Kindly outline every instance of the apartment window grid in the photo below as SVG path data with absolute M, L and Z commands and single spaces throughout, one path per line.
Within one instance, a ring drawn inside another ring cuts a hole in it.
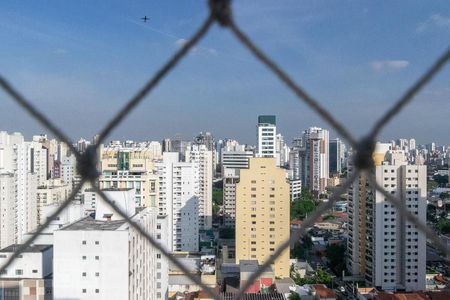
M 263 271 L 269 265 L 289 246 L 292 240 L 297 240 L 305 233 L 306 229 L 314 224 L 319 216 L 331 208 L 338 199 L 340 195 L 346 192 L 358 175 L 365 173 L 369 179 L 368 183 L 384 196 L 406 219 L 431 240 L 444 252 L 450 255 L 450 251 L 437 235 L 424 224 L 402 204 L 401 199 L 384 189 L 369 171 L 373 166 L 372 155 L 376 139 L 383 128 L 390 121 L 407 105 L 411 102 L 415 95 L 427 85 L 431 80 L 450 60 L 450 49 L 446 50 L 401 97 L 376 123 L 366 136 L 359 140 L 349 133 L 346 128 L 315 99 L 311 96 L 261 50 L 253 42 L 234 21 L 232 14 L 231 0 L 209 0 L 209 15 L 192 37 L 182 46 L 126 104 L 110 121 L 100 133 L 96 144 L 90 146 L 82 153 L 77 150 L 67 136 L 43 114 L 32 105 L 29 101 L 4 78 L 0 75 L 0 86 L 2 90 L 61 141 L 67 144 L 77 159 L 77 170 L 81 179 L 67 199 L 60 206 L 30 238 L 20 246 L 7 262 L 0 267 L 0 273 L 4 272 L 54 219 L 68 206 L 85 182 L 91 182 L 96 192 L 120 215 L 146 239 L 206 292 L 210 294 L 214 299 L 221 299 L 217 293 L 203 284 L 198 277 L 191 275 L 185 266 L 158 244 L 155 238 L 145 231 L 108 199 L 98 186 L 98 179 L 99 175 L 96 169 L 97 151 L 106 138 L 124 119 L 160 82 L 187 54 L 205 35 L 213 24 L 218 23 L 222 28 L 227 29 L 263 64 L 297 96 L 338 132 L 354 150 L 353 159 L 354 167 L 347 179 L 340 187 L 335 188 L 329 201 L 319 206 L 302 224 L 300 229 L 274 251 L 272 256 L 254 273 L 250 277 L 247 282 L 234 297 L 241 300 L 243 293 Z

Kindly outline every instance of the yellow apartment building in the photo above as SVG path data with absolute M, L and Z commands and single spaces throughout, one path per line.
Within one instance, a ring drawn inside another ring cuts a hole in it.
M 249 158 L 249 169 L 241 169 L 240 174 L 240 180 L 236 188 L 236 264 L 241 260 L 257 260 L 261 265 L 276 250 L 279 245 L 289 238 L 290 234 L 290 202 L 289 185 L 286 180 L 286 170 L 276 167 L 276 158 Z M 275 260 L 275 264 L 272 266 L 276 277 L 283 278 L 289 277 L 290 269 L 289 258 L 290 260 L 290 249 L 288 248 Z

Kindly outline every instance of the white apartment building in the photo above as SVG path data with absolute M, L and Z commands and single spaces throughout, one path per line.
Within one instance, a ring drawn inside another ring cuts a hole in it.
M 235 168 L 240 169 L 249 167 L 249 158 L 254 157 L 254 155 L 253 151 L 246 151 L 244 145 L 241 145 L 243 146 L 239 148 L 235 148 L 232 150 L 224 149 L 223 148 L 221 162 L 222 160 L 222 174 L 224 173 L 224 169 L 228 168 L 230 169 Z
M 249 169 L 249 159 L 254 156 L 254 152 L 245 150 L 245 145 L 240 145 L 235 142 L 233 143 L 227 143 L 227 145 L 222 152 L 222 164 L 223 186 L 223 196 L 224 218 L 224 227 L 235 227 L 236 205 L 236 185 L 239 181 L 240 169 Z
M 14 260 L 10 266 L 0 275 L 0 299 L 14 299 L 21 300 L 36 299 L 49 300 L 53 299 L 52 282 L 51 276 L 53 272 L 52 269 L 53 247 L 50 245 L 33 245 L 26 248 L 20 256 Z M 14 244 L 0 250 L 0 265 L 3 265 L 14 253 L 22 245 Z
M 52 274 L 53 270 L 52 266 L 53 248 L 51 245 L 33 245 L 26 248 L 21 255 L 21 256 L 14 260 L 12 264 L 6 269 L 4 273 L 0 275 L 0 278 L 18 279 L 27 278 L 39 279 L 40 278 L 45 278 Z M 0 250 L 0 265 L 3 265 L 14 253 L 22 245 L 18 244 L 14 244 Z
M 156 164 L 159 184 L 159 189 L 158 193 L 159 197 L 158 206 L 160 215 L 168 215 L 168 225 L 169 247 L 170 251 L 188 251 L 195 252 L 199 250 L 199 202 L 197 194 L 199 189 L 198 174 L 198 170 L 193 163 L 179 162 L 179 152 L 163 152 L 163 161 Z
M 302 183 L 316 193 L 321 193 L 325 190 L 329 176 L 329 134 L 328 130 L 316 127 L 311 127 L 303 132 L 302 143 L 302 148 L 300 151 L 300 159 L 301 177 Z
M 71 156 L 63 156 L 60 163 L 60 178 L 73 189 L 75 181 L 76 173 L 76 159 L 74 155 L 69 155 Z
M 0 227 L 2 227 L 0 234 L 6 232 L 13 232 L 14 236 L 13 244 L 21 242 L 22 235 L 36 228 L 38 224 L 37 193 L 37 187 L 43 184 L 47 178 L 47 150 L 43 148 L 39 142 L 25 142 L 23 136 L 19 133 L 9 134 L 4 131 L 0 133 L 0 175 L 1 184 L 7 189 L 0 191 L 0 202 L 2 218 L 0 218 Z M 0 245 L 7 246 L 11 241 L 11 234 L 2 234 L 0 237 Z M 14 178 L 14 189 L 12 185 L 12 178 Z M 13 224 L 13 228 L 8 228 Z
M 297 179 L 298 180 L 289 180 L 290 197 L 291 201 L 296 199 L 300 197 L 302 189 L 302 185 L 301 180 Z
M 54 237 L 54 299 L 167 299 L 168 295 L 168 264 L 166 258 L 134 229 L 123 220 L 98 220 L 91 217 L 86 217 L 55 232 Z M 153 236 L 157 238 L 165 248 L 167 244 L 166 223 L 166 217 L 158 216 L 157 208 L 145 208 L 132 219 Z
M 198 192 L 197 194 L 199 203 L 198 207 L 199 211 L 199 228 L 201 229 L 208 230 L 212 228 L 212 192 L 213 170 L 213 152 L 209 150 L 206 145 L 192 145 L 190 150 L 186 151 L 185 158 L 186 162 L 192 163 L 197 170 L 198 176 Z
M 349 190 L 348 209 L 349 216 L 348 235 L 348 268 L 353 274 L 363 276 L 368 284 L 382 290 L 393 291 L 397 290 L 416 291 L 425 290 L 426 252 L 426 237 L 395 208 L 383 195 L 369 186 L 367 178 L 360 176 Z M 425 165 L 408 165 L 405 153 L 400 150 L 390 150 L 391 144 L 377 144 L 374 157 L 376 166 L 374 172 L 378 183 L 387 191 L 396 197 L 402 199 L 402 203 L 408 211 L 417 216 L 422 222 L 426 223 L 427 173 Z
M 277 139 L 276 134 L 277 136 L 276 127 L 276 117 L 272 115 L 262 115 L 258 117 L 257 134 L 257 148 L 256 157 L 276 157 L 276 145 Z
M 45 181 L 44 185 L 39 186 L 37 189 L 37 218 L 38 224 L 43 224 L 45 221 L 42 214 L 42 210 L 44 206 L 49 205 L 55 203 L 60 204 L 67 199 L 69 195 L 71 190 L 71 186 L 70 186 L 63 181 L 59 179 L 52 179 Z
M 239 182 L 240 168 L 225 168 L 223 175 L 223 196 L 224 218 L 224 227 L 230 227 L 234 228 L 236 219 L 236 184 Z
M 10 172 L 3 171 L 0 174 L 0 248 L 6 247 L 17 242 L 17 237 L 15 229 L 16 219 L 16 211 L 15 202 L 16 192 L 15 177 L 14 173 Z
M 154 160 L 160 156 L 154 156 L 156 150 L 152 148 L 110 147 L 101 150 L 101 175 L 99 179 L 100 188 L 105 189 L 117 188 L 122 189 L 134 188 L 136 192 L 135 196 L 136 207 L 156 207 L 158 200 L 157 194 L 158 186 L 157 176 L 155 173 Z
M 290 149 L 289 148 L 284 141 L 284 137 L 280 134 L 276 134 L 276 142 L 275 146 L 276 150 L 275 158 L 276 156 L 276 162 L 277 166 L 280 166 L 285 167 L 289 160 L 289 153 Z

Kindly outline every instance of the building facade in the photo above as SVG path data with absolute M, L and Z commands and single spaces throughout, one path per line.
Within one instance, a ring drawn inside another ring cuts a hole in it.
M 277 140 L 276 121 L 276 117 L 272 115 L 264 115 L 258 116 L 257 133 L 257 148 L 256 157 L 276 157 L 276 144 Z
M 198 170 L 193 163 L 180 162 L 178 152 L 164 152 L 162 161 L 156 164 L 159 183 L 159 193 L 158 206 L 160 215 L 168 215 L 168 225 L 169 247 L 170 251 L 188 251 L 195 252 L 199 250 L 199 202 L 197 194 L 199 189 L 198 174 Z
M 54 233 L 54 299 L 167 299 L 167 289 L 168 285 L 166 275 L 168 271 L 166 258 L 134 229 L 123 220 L 98 220 L 91 217 L 86 217 L 59 230 Z M 162 229 L 165 225 L 158 216 L 157 208 L 146 208 L 132 218 L 136 223 L 153 236 L 165 247 L 167 246 L 164 240 L 167 236 Z
M 249 169 L 240 169 L 240 180 L 236 187 L 236 263 L 242 260 L 257 260 L 261 265 L 272 254 L 279 245 L 289 238 L 290 234 L 290 206 L 289 185 L 286 180 L 286 170 L 276 167 L 275 158 L 250 158 L 250 164 Z M 273 268 L 275 276 L 283 278 L 288 277 L 290 272 L 289 255 L 289 247 L 276 259 Z
M 208 150 L 207 146 L 202 144 L 203 145 L 194 145 L 186 152 L 185 157 L 186 162 L 192 163 L 197 170 L 198 178 L 198 193 L 197 193 L 199 204 L 199 229 L 208 230 L 212 228 L 212 194 L 213 168 L 213 151 Z
M 310 188 L 314 193 L 319 194 L 325 191 L 327 184 L 327 180 L 329 177 L 329 132 L 324 129 L 316 127 L 311 127 L 303 132 L 302 140 L 302 146 L 299 153 L 301 161 L 300 163 L 302 184 Z
M 392 291 L 399 290 L 414 291 L 425 290 L 426 244 L 426 237 L 395 208 L 380 192 L 376 191 L 370 186 L 366 177 L 362 174 L 349 190 L 348 203 L 349 222 L 348 231 L 348 268 L 353 274 L 362 276 L 368 284 L 382 290 Z M 426 219 L 427 173 L 425 165 L 408 165 L 405 153 L 401 150 L 391 150 L 391 144 L 382 144 L 378 143 L 374 155 L 375 166 L 374 173 L 377 181 L 385 190 L 401 200 L 406 209 L 425 223 Z

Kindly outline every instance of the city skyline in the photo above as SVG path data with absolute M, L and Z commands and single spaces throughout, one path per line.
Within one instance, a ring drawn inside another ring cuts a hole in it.
M 248 299 L 310 300 L 327 299 L 415 299 L 428 300 L 450 298 L 450 141 L 447 135 L 450 93 L 450 49 L 447 44 L 450 33 L 450 3 L 446 0 L 423 1 L 315 0 L 256 1 L 208 0 L 200 1 L 112 0 L 107 2 L 42 0 L 23 2 L 4 0 L 0 8 L 0 104 L 0 299 L 150 299 L 175 300 Z
M 0 38 L 10 41 L 2 48 L 0 62 L 1 73 L 29 99 L 43 110 L 75 140 L 78 136 L 92 136 L 193 32 L 207 12 L 205 3 L 189 2 L 181 4 L 173 2 L 134 2 L 130 5 L 113 2 L 107 6 L 99 4 L 61 4 L 50 2 L 47 10 L 40 10 L 41 1 L 24 6 L 12 1 L 4 1 L 0 13 Z M 420 1 L 409 1 L 406 14 L 401 1 L 377 6 L 366 1 L 355 3 L 348 1 L 332 4 L 326 1 L 309 1 L 282 3 L 265 2 L 258 5 L 238 0 L 233 3 L 236 20 L 263 49 L 353 132 L 361 136 L 423 72 L 447 46 L 445 42 L 450 30 L 449 4 L 442 0 L 424 4 Z M 277 115 L 280 121 L 278 127 L 288 142 L 309 125 L 332 129 L 297 99 L 244 49 L 221 29 L 214 27 L 210 33 L 143 103 L 112 135 L 110 139 L 142 139 L 150 135 L 158 140 L 180 133 L 186 137 L 208 128 L 217 136 L 234 136 L 244 143 L 253 141 L 254 131 L 241 128 L 254 128 L 255 115 L 270 113 Z M 381 141 L 402 136 L 413 136 L 424 143 L 447 143 L 444 128 L 449 111 L 446 105 L 450 92 L 444 81 L 450 72 L 445 68 L 433 81 L 380 135 Z M 18 107 L 2 92 L 0 98 L 7 113 L 0 113 L 2 130 L 23 132 L 28 136 L 37 124 Z M 151 15 L 149 24 L 139 23 L 142 13 Z M 78 126 L 81 118 L 85 126 Z M 255 19 L 256 14 L 266 16 Z M 395 18 L 402 13 L 401 21 Z

